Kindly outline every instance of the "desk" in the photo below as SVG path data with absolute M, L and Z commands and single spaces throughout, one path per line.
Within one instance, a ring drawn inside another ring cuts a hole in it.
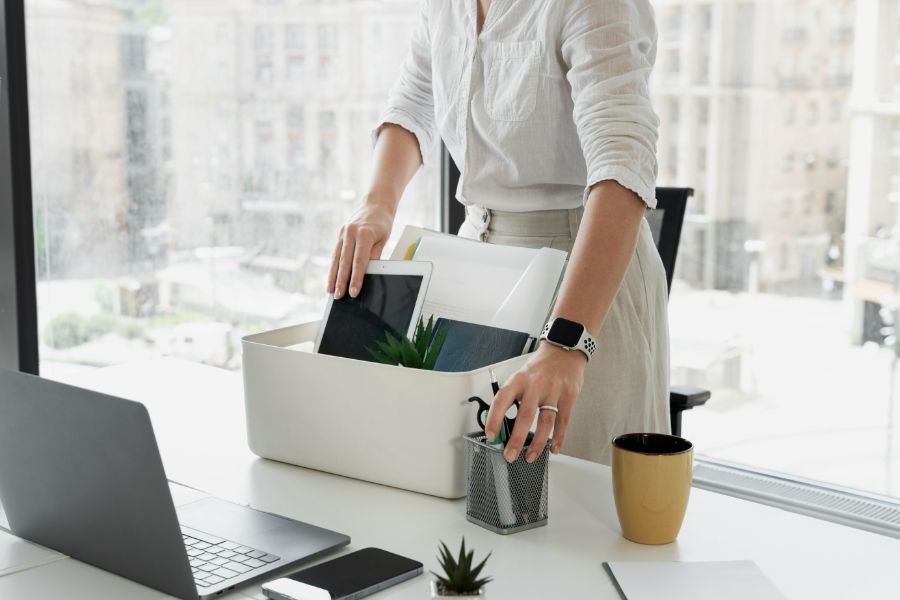
M 435 556 L 438 539 L 454 547 L 462 533 L 478 554 L 494 551 L 485 571 L 496 578 L 488 590 L 492 599 L 619 599 L 600 564 L 606 560 L 754 560 L 789 599 L 875 599 L 900 597 L 900 541 L 694 488 L 684 525 L 677 543 L 655 547 L 632 544 L 621 537 L 611 494 L 610 472 L 608 467 L 566 457 L 555 457 L 551 463 L 549 525 L 503 538 L 465 521 L 464 501 L 449 501 L 256 458 L 247 449 L 243 421 L 242 384 L 238 374 L 171 359 L 158 360 L 104 369 L 79 384 L 146 403 L 151 414 L 169 479 L 227 499 L 346 533 L 353 538 L 348 551 L 374 545 L 421 560 L 428 570 L 438 568 Z M 133 586 L 136 597 L 159 598 L 159 594 L 68 558 L 0 579 L 0 598 L 27 591 L 34 597 L 55 597 L 42 590 L 51 590 L 72 573 L 79 573 L 77 593 L 65 587 L 69 598 L 106 597 L 109 586 Z M 380 594 L 375 598 L 403 600 L 427 598 L 428 576 L 421 576 Z M 230 596 L 262 598 L 258 585 Z

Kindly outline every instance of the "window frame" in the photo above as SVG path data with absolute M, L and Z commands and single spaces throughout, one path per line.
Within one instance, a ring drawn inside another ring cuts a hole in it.
M 32 205 L 31 167 L 27 83 L 26 40 L 24 0 L 0 0 L 2 7 L 0 29 L 0 291 L 0 367 L 38 375 L 39 371 L 35 254 Z
M 34 225 L 27 75 L 25 0 L 0 0 L 0 367 L 38 375 L 40 358 L 38 340 L 36 256 Z M 440 149 L 439 180 L 439 210 L 441 231 L 455 234 L 465 219 L 465 208 L 454 198 L 461 174 L 443 143 Z M 783 473 L 778 476 L 789 481 L 804 481 L 797 473 Z M 765 473 L 764 469 L 746 464 L 742 469 L 754 473 Z M 877 495 L 860 490 L 858 494 L 873 497 Z M 832 484 L 823 484 L 830 488 L 839 488 Z M 721 493 L 730 493 L 723 489 L 714 489 Z

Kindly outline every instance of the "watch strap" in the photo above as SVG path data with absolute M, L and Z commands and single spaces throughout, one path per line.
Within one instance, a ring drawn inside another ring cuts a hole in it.
M 544 340 L 559 347 L 569 350 L 577 350 L 582 352 L 586 357 L 589 363 L 596 348 L 596 342 L 593 337 L 589 334 L 587 328 L 582 325 L 583 328 L 581 336 L 575 346 L 569 347 L 558 343 L 551 340 L 547 337 L 552 325 L 552 321 L 545 323 L 538 340 Z

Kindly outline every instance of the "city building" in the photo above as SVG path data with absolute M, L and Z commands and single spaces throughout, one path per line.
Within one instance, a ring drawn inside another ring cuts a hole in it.
M 890 336 L 888 326 L 895 326 L 898 304 L 898 266 L 900 259 L 900 232 L 897 228 L 900 203 L 900 4 L 895 0 L 871 0 L 857 3 L 856 14 L 858 37 L 855 49 L 854 80 L 851 104 L 851 153 L 845 245 L 845 270 L 840 277 L 846 281 L 849 327 L 856 342 L 872 341 L 882 343 Z
M 321 291 L 322 273 L 309 262 L 332 253 L 337 228 L 357 204 L 368 183 L 371 131 L 408 48 L 408 36 L 415 22 L 418 4 L 413 0 L 386 3 L 364 0 L 325 3 L 306 1 L 197 0 L 165 3 L 172 35 L 171 94 L 176 189 L 168 206 L 177 248 L 232 245 L 248 249 L 247 269 L 270 273 L 291 289 L 311 293 Z M 404 207 L 408 219 L 420 223 L 433 223 L 435 212 L 428 199 L 436 188 L 432 170 L 415 179 Z
M 661 185 L 680 185 L 694 187 L 679 258 L 679 279 L 699 289 L 747 290 L 750 272 L 758 273 L 753 284 L 762 290 L 809 294 L 821 293 L 821 275 L 831 248 L 841 243 L 845 218 L 849 117 L 847 106 L 852 75 L 854 2 L 847 0 L 656 0 L 660 52 L 652 82 L 654 101 L 661 120 L 659 155 Z
M 41 2 L 30 6 L 27 32 L 29 80 L 29 95 L 33 102 L 30 113 L 36 254 L 39 277 L 46 279 L 86 276 L 118 276 L 127 269 L 129 252 L 125 231 L 131 210 L 127 172 L 130 158 L 126 130 L 121 33 L 127 15 L 119 2 Z

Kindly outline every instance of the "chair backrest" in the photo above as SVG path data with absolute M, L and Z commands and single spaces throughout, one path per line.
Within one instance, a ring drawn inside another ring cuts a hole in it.
M 657 208 L 646 212 L 646 216 L 655 243 L 665 268 L 668 290 L 671 291 L 675 265 L 688 198 L 693 195 L 694 190 L 690 188 L 658 187 L 656 190 Z

